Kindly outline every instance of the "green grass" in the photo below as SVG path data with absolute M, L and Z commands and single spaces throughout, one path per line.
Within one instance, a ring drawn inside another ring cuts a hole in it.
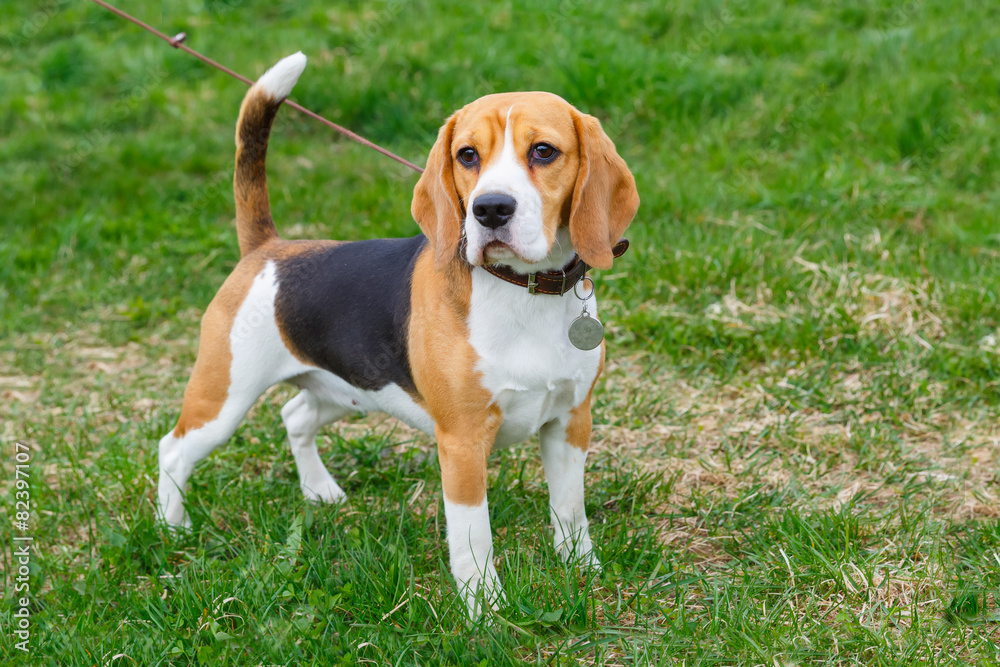
M 221 0 L 119 3 L 123 8 L 250 77 L 299 48 L 311 58 L 294 99 L 421 164 L 446 114 L 480 95 L 505 90 L 550 90 L 600 118 L 636 175 L 643 206 L 629 234 L 633 250 L 597 279 L 611 360 L 597 399 L 587 503 L 605 572 L 592 577 L 562 566 L 550 548 L 545 488 L 534 442 L 498 453 L 491 463 L 490 494 L 498 560 L 509 603 L 485 626 L 466 621 L 448 573 L 439 474 L 432 441 L 380 416 L 348 420 L 320 436 L 324 457 L 352 500 L 342 509 L 304 503 L 277 410 L 291 390 L 278 387 L 258 405 L 230 443 L 197 468 L 190 495 L 195 532 L 183 539 L 163 533 L 152 517 L 157 440 L 174 422 L 195 349 L 198 317 L 238 258 L 230 188 L 235 118 L 245 87 L 83 0 L 0 5 L 0 386 L 4 463 L 0 489 L 13 517 L 15 440 L 31 446 L 32 535 L 32 656 L 14 649 L 13 534 L 4 521 L 0 649 L 5 665 L 326 664 L 994 665 L 1000 662 L 1000 457 L 1000 236 L 997 232 L 1000 94 L 1000 6 L 969 2 L 711 2 L 645 3 L 556 1 L 454 6 L 450 3 Z M 359 239 L 416 233 L 408 205 L 416 175 L 290 111 L 282 110 L 269 157 L 269 184 L 278 229 L 285 237 Z

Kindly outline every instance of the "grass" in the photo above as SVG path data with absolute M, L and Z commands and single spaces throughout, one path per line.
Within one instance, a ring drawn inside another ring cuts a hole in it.
M 601 119 L 636 175 L 642 199 L 629 254 L 597 279 L 610 341 L 610 366 L 598 390 L 587 505 L 605 572 L 591 577 L 563 567 L 550 549 L 544 481 L 533 442 L 494 455 L 490 493 L 499 565 L 510 603 L 486 626 L 469 625 L 456 601 L 446 565 L 439 474 L 432 441 L 380 416 L 347 420 L 321 435 L 323 455 L 352 500 L 343 508 L 312 507 L 302 500 L 277 410 L 291 390 L 269 392 L 233 439 L 196 470 L 190 497 L 196 531 L 186 538 L 169 537 L 152 520 L 156 442 L 173 425 L 194 353 L 199 315 L 238 258 L 231 197 L 232 131 L 244 87 L 84 1 L 0 5 L 0 359 L 4 460 L 0 489 L 13 516 L 15 440 L 31 447 L 32 655 L 15 650 L 13 592 L 0 603 L 4 664 L 267 664 L 993 665 L 1000 661 L 1000 517 L 998 399 L 1000 355 L 1000 236 L 996 232 L 1000 42 L 993 36 L 1000 9 L 988 3 L 942 1 L 770 3 L 758 1 L 650 3 L 514 2 L 456 8 L 440 1 L 347 3 L 231 0 L 120 3 L 122 7 L 250 77 L 299 48 L 311 58 L 294 99 L 420 163 L 444 116 L 479 95 L 502 90 L 550 89 Z M 354 239 L 413 234 L 408 202 L 415 175 L 289 111 L 280 114 L 269 163 L 272 204 L 285 237 Z M 4 522 L 4 591 L 14 585 L 13 534 Z

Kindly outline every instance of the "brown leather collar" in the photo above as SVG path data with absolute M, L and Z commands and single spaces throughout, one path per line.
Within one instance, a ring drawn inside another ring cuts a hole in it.
M 524 274 L 517 272 L 507 265 L 483 265 L 482 268 L 493 275 L 507 282 L 526 288 L 530 294 L 562 295 L 570 291 L 586 274 L 590 267 L 576 254 L 573 259 L 560 271 L 549 271 Z M 617 258 L 624 254 L 630 245 L 627 239 L 622 238 L 615 245 L 612 250 L 613 257 Z M 464 236 L 460 243 L 459 255 L 464 259 L 467 242 Z

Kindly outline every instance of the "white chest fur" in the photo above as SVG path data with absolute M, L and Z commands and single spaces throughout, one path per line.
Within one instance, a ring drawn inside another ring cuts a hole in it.
M 505 446 L 528 439 L 545 423 L 575 407 L 585 398 L 598 371 L 601 353 L 600 347 L 587 352 L 571 346 L 567 333 L 571 322 L 580 314 L 583 305 L 571 292 L 562 296 L 532 295 L 524 288 L 503 281 L 475 266 L 472 272 L 472 293 L 468 324 L 471 342 L 480 359 L 476 369 L 482 373 L 482 381 L 503 413 L 503 423 L 496 439 L 496 446 Z M 596 316 L 596 301 L 590 298 L 587 309 Z

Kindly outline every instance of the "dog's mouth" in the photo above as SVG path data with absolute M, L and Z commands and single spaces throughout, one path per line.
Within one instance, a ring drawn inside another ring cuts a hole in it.
M 517 255 L 507 243 L 495 239 L 488 242 L 483 248 L 482 253 L 484 260 L 491 261 L 515 258 Z
M 530 265 L 538 261 L 537 259 L 532 260 L 522 254 L 519 245 L 511 242 L 506 233 L 500 234 L 494 232 L 474 245 L 469 243 L 467 253 L 467 260 L 470 264 L 483 266 L 488 265 L 501 264 Z

